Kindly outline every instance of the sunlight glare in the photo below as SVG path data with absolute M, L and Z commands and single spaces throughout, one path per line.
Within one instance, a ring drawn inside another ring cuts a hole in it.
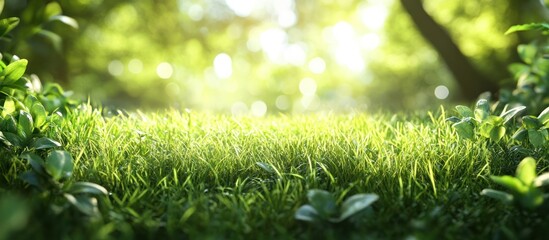
M 442 85 L 440 85 L 436 87 L 434 91 L 435 97 L 442 100 L 447 98 L 449 95 L 449 90 L 446 86 Z
M 288 28 L 294 26 L 297 22 L 297 17 L 293 10 L 289 9 L 288 9 L 281 11 L 278 15 L 278 25 L 283 28 Z
M 252 103 L 251 108 L 251 112 L 252 116 L 259 117 L 264 117 L 267 112 L 267 107 L 266 103 L 260 100 L 259 100 Z
M 188 8 L 187 13 L 190 19 L 194 21 L 199 21 L 203 19 L 204 13 L 203 7 L 197 4 L 193 4 Z
M 290 107 L 290 100 L 288 96 L 284 95 L 281 95 L 277 97 L 275 101 L 275 105 L 278 109 L 283 110 L 288 110 Z
M 360 18 L 363 24 L 370 29 L 374 31 L 379 31 L 384 27 L 385 21 L 388 15 L 388 8 L 384 3 L 379 3 L 374 5 L 365 5 L 360 8 L 359 12 Z
M 173 68 L 171 64 L 166 62 L 159 63 L 156 69 L 157 76 L 163 79 L 169 79 L 173 74 Z
M 243 17 L 247 17 L 251 14 L 254 7 L 254 1 L 244 0 L 225 0 L 226 3 L 229 8 L 238 16 Z
M 222 79 L 226 79 L 231 77 L 233 72 L 232 61 L 231 57 L 228 54 L 224 53 L 220 53 L 215 57 L 214 62 L 214 70 L 217 76 Z
M 302 46 L 298 44 L 292 44 L 287 46 L 284 50 L 283 55 L 284 62 L 293 65 L 297 66 L 301 66 L 305 64 L 306 58 L 306 53 Z
M 141 73 L 143 69 L 143 64 L 141 60 L 139 59 L 133 58 L 135 59 L 131 59 L 128 64 L 128 71 L 132 73 L 137 74 Z
M 299 85 L 299 89 L 303 96 L 314 96 L 316 92 L 317 88 L 317 85 L 315 81 L 311 78 L 305 78 L 301 80 Z
M 238 101 L 240 102 L 236 102 L 232 105 L 231 110 L 232 115 L 237 116 L 242 116 L 248 114 L 248 107 L 245 103 Z
M 108 72 L 113 76 L 121 76 L 124 72 L 124 65 L 121 61 L 117 60 L 112 60 L 108 65 Z
M 373 33 L 368 33 L 370 34 L 366 34 L 361 37 L 361 44 L 364 49 L 369 50 L 373 50 L 377 48 L 381 45 L 381 38 L 379 34 Z
M 360 46 L 354 30 L 352 26 L 348 23 L 344 21 L 339 21 L 332 29 L 332 36 L 335 41 L 335 46 L 334 50 L 335 58 L 337 63 L 346 67 L 350 70 L 356 73 L 362 73 L 365 69 L 365 63 L 360 51 Z
M 320 57 L 316 57 L 309 61 L 308 66 L 309 70 L 314 73 L 316 74 L 320 74 L 324 73 L 325 69 L 326 69 L 326 65 L 325 61 L 321 58 Z
M 278 63 L 282 63 L 281 58 L 280 60 L 280 55 L 286 47 L 288 39 L 287 33 L 281 29 L 276 28 L 274 29 L 270 29 L 263 32 L 260 36 L 260 43 L 261 47 L 269 59 L 273 62 Z

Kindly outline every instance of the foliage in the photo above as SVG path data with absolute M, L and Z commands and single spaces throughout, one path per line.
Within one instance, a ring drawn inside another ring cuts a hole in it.
M 483 137 L 498 143 L 505 135 L 510 124 L 509 123 L 514 117 L 526 108 L 522 106 L 513 108 L 508 110 L 504 109 L 499 115 L 493 115 L 489 101 L 485 99 L 481 99 L 476 104 L 474 111 L 468 107 L 460 105 L 455 107 L 458 113 L 463 118 L 454 117 L 448 118 L 449 121 L 453 122 L 453 126 L 459 136 L 468 139 L 473 139 L 477 134 Z
M 326 221 L 334 223 L 341 222 L 367 208 L 379 198 L 376 194 L 357 194 L 348 198 L 342 203 L 340 208 L 337 207 L 336 202 L 332 194 L 324 190 L 314 189 L 308 190 L 307 197 L 310 204 L 307 204 L 300 207 L 295 214 L 295 218 L 299 220 L 312 222 L 321 221 Z
M 9 155 L 4 157 L 3 161 L 12 161 L 13 165 L 22 160 L 26 160 L 26 165 L 18 165 L 15 169 L 17 175 L 28 185 L 36 188 L 40 192 L 35 197 L 51 204 L 52 208 L 62 198 L 65 202 L 58 211 L 64 211 L 70 204 L 84 214 L 91 216 L 98 216 L 97 199 L 92 195 L 106 195 L 107 191 L 102 186 L 87 182 L 75 182 L 69 181 L 72 174 L 74 165 L 72 156 L 66 151 L 58 149 L 62 146 L 59 142 L 45 136 L 44 133 L 48 131 L 51 126 L 59 123 L 62 115 L 61 111 L 67 113 L 75 100 L 70 100 L 60 87 L 56 85 L 47 85 L 42 92 L 40 82 L 36 76 L 32 76 L 32 81 L 24 76 L 29 62 L 25 59 L 19 59 L 16 55 L 12 55 L 2 52 L 2 56 L 12 56 L 8 59 L 4 58 L 0 63 L 0 143 L 4 151 Z M 70 18 L 59 15 L 55 3 L 51 2 L 43 11 L 36 11 L 30 12 L 38 15 L 39 19 L 45 18 L 49 21 L 59 21 L 71 25 L 75 24 Z M 8 37 L 12 30 L 16 29 L 20 18 L 13 17 L 0 20 L 0 39 L 7 43 L 13 37 Z M 15 217 L 28 213 L 19 213 L 17 211 L 2 217 Z M 9 228 L 5 231 L 0 232 L 0 236 L 5 236 L 10 232 Z M 20 222 L 11 227 L 15 229 L 26 220 L 19 220 Z M 14 38 L 15 45 L 22 39 Z M 0 1 L 0 10 L 3 6 L 4 1 Z M 19 205 L 15 204 L 16 208 L 25 208 Z M 23 172 L 30 166 L 30 170 Z
M 506 188 L 512 192 L 510 193 L 504 192 L 492 189 L 486 189 L 482 190 L 481 194 L 490 197 L 503 201 L 505 203 L 510 203 L 515 202 L 526 208 L 531 209 L 538 207 L 543 203 L 545 197 L 539 188 L 546 185 L 549 185 L 549 173 L 545 173 L 537 177 L 536 168 L 536 160 L 530 157 L 526 157 L 520 162 L 516 170 L 516 176 L 514 177 L 506 175 L 504 176 L 491 176 L 490 178 L 496 183 Z

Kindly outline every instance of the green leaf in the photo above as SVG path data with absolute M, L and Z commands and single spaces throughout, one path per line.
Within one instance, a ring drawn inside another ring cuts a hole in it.
M 538 119 L 541 123 L 545 125 L 549 120 L 549 107 L 546 108 L 539 114 Z
M 69 192 L 73 194 L 83 194 L 83 193 L 87 194 L 104 195 L 108 195 L 108 191 L 103 187 L 97 184 L 88 182 L 77 182 L 73 184 L 72 184 L 68 191 Z
M 543 23 L 530 23 L 528 24 L 516 25 L 509 28 L 505 33 L 506 35 L 512 33 L 520 31 L 527 31 L 532 30 L 545 31 L 549 30 L 549 24 Z
M 534 184 L 535 187 L 540 187 L 544 186 L 549 185 L 549 172 L 542 174 L 535 179 Z
M 2 76 L 4 76 L 4 80 L 3 84 L 10 84 L 14 83 L 21 78 L 24 74 L 25 73 L 28 62 L 26 59 L 21 59 L 16 61 L 12 62 L 6 67 L 2 73 Z
M 489 102 L 485 99 L 479 99 L 481 100 L 477 101 L 474 113 L 475 117 L 476 120 L 480 122 L 484 121 L 490 114 L 490 107 Z
M 460 116 L 465 117 L 474 117 L 474 114 L 472 110 L 468 107 L 460 105 L 459 105 L 455 107 L 457 111 L 460 115 Z
M 516 107 L 504 112 L 499 116 L 504 119 L 503 122 L 503 124 L 505 124 L 509 121 L 515 116 L 519 113 L 525 110 L 527 108 L 524 106 L 518 106 L 520 107 Z
M 510 176 L 504 175 L 506 176 L 490 176 L 491 179 L 495 182 L 509 189 L 510 190 L 520 194 L 525 194 L 528 190 L 528 186 L 525 185 L 522 181 L 517 178 Z
M 36 172 L 30 171 L 26 171 L 19 176 L 19 178 L 28 184 L 35 187 L 39 189 L 44 189 L 44 185 L 40 178 L 37 176 Z
M 79 27 L 78 22 L 74 19 L 70 17 L 62 15 L 58 15 L 50 18 L 50 21 L 57 21 L 62 23 L 66 25 L 75 29 L 78 29 Z
M 543 195 L 541 191 L 533 186 L 531 186 L 528 192 L 524 195 L 519 198 L 519 200 L 522 206 L 529 209 L 533 209 L 539 206 L 543 203 Z
M 529 129 L 528 132 L 529 142 L 535 147 L 539 148 L 544 146 L 546 142 L 546 137 L 543 131 L 539 131 L 534 129 Z M 545 133 L 547 132 L 545 129 Z
M 469 121 L 472 119 L 468 118 L 466 118 L 459 122 L 452 125 L 456 130 L 456 131 L 460 137 L 468 139 L 473 139 L 474 135 L 474 125 Z
M 516 177 L 520 180 L 526 185 L 528 186 L 532 185 L 532 184 L 534 180 L 537 176 L 536 171 L 536 160 L 531 157 L 527 157 L 522 160 L 519 164 L 516 170 Z
M 543 126 L 539 120 L 538 121 L 537 117 L 531 116 L 524 116 L 523 118 L 522 116 L 523 126 L 527 129 L 536 129 L 536 130 Z
M 311 205 L 323 219 L 327 219 L 334 215 L 337 211 L 336 202 L 332 194 L 324 190 L 313 189 L 308 191 L 307 195 L 309 202 Z
M 338 221 L 342 221 L 351 216 L 368 207 L 373 203 L 379 199 L 378 195 L 374 194 L 357 194 L 350 197 L 343 202 L 341 209 L 341 214 L 338 220 Z
M 13 145 L 19 147 L 23 147 L 23 144 L 24 140 L 16 134 L 9 132 L 2 132 L 3 135 L 8 142 Z
M 34 139 L 34 140 L 31 145 L 31 148 L 37 149 L 45 149 L 57 147 L 60 147 L 61 145 L 60 143 L 56 141 L 49 138 L 43 137 L 41 138 Z
M 491 129 L 489 138 L 493 141 L 495 142 L 499 142 L 503 137 L 504 136 L 506 131 L 505 127 L 501 126 L 497 127 L 495 127 Z
M 5 1 L 4 0 L 0 0 L 0 15 L 3 11 Z
M 68 152 L 60 150 L 56 150 L 51 152 L 49 156 L 46 159 L 45 167 L 47 172 L 52 176 L 54 180 L 59 180 L 63 178 L 67 178 L 72 175 L 73 167 L 73 161 L 71 156 Z
M 19 136 L 26 141 L 29 139 L 32 134 L 33 130 L 34 132 L 33 121 L 32 116 L 27 112 L 20 110 L 19 114 L 18 119 L 17 131 Z
M 519 141 L 523 141 L 528 135 L 528 131 L 526 129 L 522 128 L 521 128 L 517 130 L 512 137 L 514 139 Z
M 256 166 L 257 165 L 264 170 L 269 173 L 275 173 L 275 170 L 274 169 L 270 164 L 262 162 L 256 162 Z
M 535 57 L 536 59 L 537 48 L 536 46 L 528 44 L 522 44 L 517 47 L 518 54 L 521 59 L 526 63 L 529 64 L 533 64 Z
M 295 216 L 294 214 L 295 219 L 304 221 L 313 222 L 319 220 L 319 215 L 315 209 L 310 205 L 303 205 L 296 211 Z
M 56 2 L 51 2 L 46 5 L 44 12 L 46 18 L 49 18 L 62 14 L 62 10 L 60 5 Z
M 20 158 L 27 160 L 35 172 L 40 173 L 38 174 L 43 174 L 45 170 L 44 169 L 44 160 L 39 156 L 33 153 L 29 152 L 26 152 L 22 154 L 21 153 Z
M 492 198 L 497 199 L 507 204 L 508 204 L 512 203 L 514 198 L 513 195 L 512 195 L 508 193 L 496 190 L 490 189 L 483 189 L 480 194 L 484 196 L 487 196 Z
M 4 36 L 5 35 L 16 27 L 19 23 L 19 18 L 15 17 L 9 17 L 11 18 L 1 19 L 0 22 L 0 37 Z
M 70 194 L 66 193 L 65 192 L 64 196 L 67 201 L 74 206 L 81 212 L 87 215 L 92 216 L 98 214 L 99 212 L 97 205 L 97 199 L 93 197 L 83 196 L 76 196 L 76 197 Z
M 57 34 L 53 32 L 46 30 L 42 29 L 35 35 L 42 38 L 50 44 L 53 49 L 57 52 L 61 52 L 62 48 L 62 38 Z
M 38 128 L 42 127 L 46 122 L 47 118 L 47 113 L 44 107 L 40 102 L 37 102 L 33 104 L 30 110 L 31 112 L 31 114 L 34 120 L 34 126 Z

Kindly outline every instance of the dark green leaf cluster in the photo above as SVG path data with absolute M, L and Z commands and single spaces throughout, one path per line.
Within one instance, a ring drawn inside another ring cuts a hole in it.
M 377 194 L 357 194 L 348 198 L 338 207 L 335 199 L 331 193 L 324 190 L 314 189 L 308 190 L 307 197 L 310 204 L 307 204 L 300 207 L 295 214 L 295 218 L 299 220 L 311 222 L 326 221 L 334 223 L 338 223 L 343 221 L 367 208 L 379 198 Z
M 526 157 L 520 162 L 517 168 L 515 177 L 506 175 L 504 176 L 491 176 L 491 179 L 496 183 L 504 187 L 510 191 L 510 193 L 505 192 L 492 189 L 484 189 L 480 194 L 500 200 L 505 203 L 517 203 L 521 206 L 530 209 L 538 207 L 542 205 L 545 197 L 539 187 L 545 186 L 549 184 L 549 173 L 545 173 L 539 176 L 536 174 L 536 160 L 530 157 Z
M 30 166 L 28 170 L 18 169 L 21 173 L 20 178 L 27 184 L 40 192 L 40 196 L 52 204 L 62 202 L 61 210 L 66 209 L 70 206 L 89 216 L 95 216 L 99 214 L 97 196 L 103 196 L 108 195 L 106 189 L 94 183 L 70 181 L 74 166 L 73 159 L 69 152 L 60 149 L 61 145 L 58 141 L 45 137 L 44 132 L 52 125 L 57 124 L 61 117 L 77 104 L 59 85 L 48 85 L 41 89 L 41 84 L 36 76 L 31 76 L 32 81 L 24 76 L 29 61 L 4 53 L 0 54 L 5 57 L 11 56 L 8 60 L 0 58 L 0 146 L 17 159 L 23 160 Z M 40 11 L 35 11 L 35 17 L 47 20 L 46 24 L 55 20 L 77 28 L 76 22 L 70 18 L 60 15 L 60 9 L 57 3 L 51 2 Z M 11 38 L 10 33 L 20 22 L 19 18 L 12 17 L 0 20 L 0 40 L 8 42 Z M 0 1 L 0 9 L 2 9 L 4 1 Z M 38 34 L 43 33 L 42 29 Z

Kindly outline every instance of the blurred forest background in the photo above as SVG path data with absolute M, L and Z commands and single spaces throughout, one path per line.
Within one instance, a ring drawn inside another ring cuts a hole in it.
M 462 84 L 448 63 L 453 52 L 435 44 L 449 42 L 426 37 L 433 28 L 425 28 L 424 17 L 441 27 L 464 58 L 492 86 L 477 90 L 493 90 L 493 86 L 514 85 L 506 66 L 518 60 L 516 50 L 517 44 L 527 42 L 533 37 L 526 34 L 503 35 L 511 25 L 548 20 L 547 14 L 541 0 L 484 0 L 470 1 L 448 0 L 298 0 L 59 0 L 46 11 L 58 11 L 77 20 L 78 29 L 53 24 L 37 27 L 41 22 L 33 9 L 42 8 L 51 1 L 29 0 L 7 0 L 3 16 L 22 16 L 21 25 L 14 38 L 27 39 L 25 44 L 19 44 L 10 51 L 29 60 L 29 72 L 37 74 L 44 81 L 57 82 L 83 99 L 90 98 L 107 106 L 148 109 L 172 107 L 177 109 L 190 108 L 224 113 L 262 115 L 275 112 L 298 113 L 328 109 L 333 111 L 364 110 L 413 110 L 461 100 L 469 100 L 478 93 L 465 89 L 469 84 Z M 458 60 L 454 65 L 463 66 Z

